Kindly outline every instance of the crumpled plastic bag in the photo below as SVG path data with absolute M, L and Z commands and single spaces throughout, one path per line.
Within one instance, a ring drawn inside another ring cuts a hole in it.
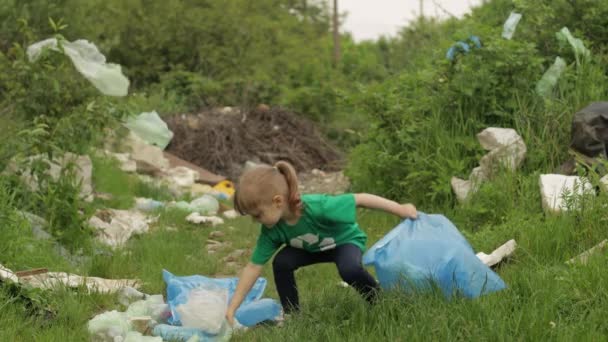
M 162 337 L 163 340 L 172 341 L 181 341 L 186 342 L 190 341 L 209 342 L 224 342 L 229 341 L 234 330 L 225 322 L 222 327 L 221 331 L 215 335 L 211 335 L 199 329 L 163 324 L 156 325 L 153 330 L 153 335 Z
M 210 286 L 206 283 L 204 286 L 192 290 L 187 293 L 187 298 L 185 303 L 177 306 L 175 310 L 178 314 L 183 327 L 190 328 L 197 328 L 211 334 L 218 334 L 220 331 L 224 322 L 228 304 L 228 290 L 220 288 L 216 286 Z
M 560 57 L 556 57 L 555 61 L 552 66 L 548 68 L 536 85 L 536 91 L 540 96 L 545 97 L 550 96 L 553 89 L 557 83 L 563 72 L 567 66 L 564 60 Z
M 227 290 L 227 302 L 229 303 L 236 289 L 238 278 L 210 278 L 199 275 L 186 276 L 180 277 L 173 275 L 168 270 L 163 270 L 163 278 L 167 286 L 167 302 L 171 308 L 172 316 L 169 320 L 169 323 L 175 325 L 181 325 L 180 316 L 176 311 L 177 307 L 186 302 L 188 293 L 194 289 L 205 287 L 209 288 L 218 287 Z M 260 299 L 265 289 L 267 282 L 265 278 L 259 277 L 252 288 L 235 314 L 236 320 L 245 327 L 250 327 L 264 321 L 278 319 L 282 314 L 281 306 L 275 300 L 269 299 Z
M 131 329 L 126 313 L 113 310 L 114 311 L 105 312 L 96 316 L 88 322 L 88 332 L 92 335 L 92 341 L 112 341 L 118 336 L 124 337 Z
M 160 295 L 155 295 L 147 296 L 146 299 L 137 301 L 129 305 L 125 313 L 126 313 L 127 317 L 133 317 L 150 316 L 154 321 L 159 322 L 166 322 L 170 316 L 171 312 L 169 308 L 169 305 L 164 302 L 163 296 L 159 294 Z
M 106 63 L 106 59 L 104 55 L 100 53 L 96 46 L 89 41 L 80 39 L 73 42 L 66 41 L 62 41 L 63 53 L 70 58 L 79 73 L 89 80 L 95 87 L 105 95 L 114 96 L 126 96 L 128 92 L 129 80 L 123 75 L 120 65 L 110 63 Z M 60 52 L 57 39 L 55 38 L 50 38 L 30 45 L 27 49 L 27 54 L 30 61 L 36 61 L 39 57 L 42 51 L 46 48 Z
M 119 312 L 115 310 L 103 313 L 96 316 L 88 322 L 88 331 L 92 336 L 92 341 L 158 341 L 158 338 L 151 339 L 143 336 L 134 330 L 136 327 L 130 321 L 131 318 L 140 318 L 148 316 L 152 321 L 148 323 L 150 328 L 160 323 L 165 323 L 171 314 L 167 305 L 164 301 L 162 295 L 152 295 L 143 300 L 137 301 L 131 304 L 125 312 Z
M 511 12 L 510 15 L 503 25 L 503 28 L 502 37 L 509 40 L 511 39 L 522 16 L 521 14 L 515 12 Z
M 442 215 L 429 215 L 419 212 L 418 218 L 414 220 L 405 220 L 376 243 L 363 255 L 363 263 L 367 265 L 374 265 L 381 288 L 388 289 L 396 288 L 409 292 L 430 290 L 436 284 L 447 298 L 458 292 L 469 299 L 507 288 L 503 280 L 478 258 L 467 241 L 450 221 Z
M 125 342 L 163 342 L 163 340 L 161 337 L 147 336 L 143 336 L 141 333 L 137 332 L 129 332 L 126 334 L 126 338 L 122 341 Z
M 568 43 L 572 48 L 575 54 L 577 64 L 580 64 L 582 58 L 588 58 L 590 55 L 590 51 L 585 47 L 583 42 L 581 39 L 573 37 L 571 33 L 567 27 L 563 27 L 560 31 L 555 34 L 561 45 Z
M 132 131 L 139 137 L 149 144 L 155 145 L 164 150 L 174 136 L 173 131 L 170 131 L 167 125 L 160 117 L 156 111 L 151 112 L 144 112 L 136 116 L 131 117 L 123 124 Z

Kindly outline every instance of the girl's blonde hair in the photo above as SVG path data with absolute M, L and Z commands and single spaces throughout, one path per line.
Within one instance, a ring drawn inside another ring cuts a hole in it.
M 273 166 L 257 166 L 244 172 L 240 178 L 234 196 L 234 207 L 241 215 L 245 215 L 250 211 L 264 204 L 270 204 L 274 196 L 281 195 L 286 197 L 290 211 L 299 216 L 302 210 L 302 204 L 298 186 L 297 176 L 294 168 L 288 162 L 280 161 Z

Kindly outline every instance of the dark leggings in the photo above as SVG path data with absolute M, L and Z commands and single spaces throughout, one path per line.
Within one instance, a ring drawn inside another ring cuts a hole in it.
M 361 249 L 352 244 L 346 244 L 337 247 L 331 250 L 313 253 L 300 249 L 288 246 L 282 249 L 275 257 L 273 263 L 273 269 L 276 286 L 280 299 L 282 305 L 286 313 L 299 310 L 299 302 L 297 286 L 295 280 L 294 271 L 301 267 L 319 263 L 334 262 L 342 279 L 358 291 L 368 302 L 372 303 L 375 299 L 378 285 L 374 278 L 364 269 L 361 262 L 362 254 Z

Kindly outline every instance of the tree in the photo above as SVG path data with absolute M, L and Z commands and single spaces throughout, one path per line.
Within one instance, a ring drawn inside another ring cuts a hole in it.
M 335 0 L 333 2 L 333 29 L 334 51 L 334 61 L 335 65 L 338 65 L 340 58 L 340 40 L 338 10 L 338 2 L 339 1 Z

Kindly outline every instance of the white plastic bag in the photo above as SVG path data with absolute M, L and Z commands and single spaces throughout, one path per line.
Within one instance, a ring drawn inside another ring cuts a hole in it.
M 151 112 L 144 112 L 136 116 L 129 118 L 124 125 L 132 131 L 139 137 L 149 144 L 155 145 L 164 150 L 173 137 L 173 132 L 170 131 L 167 125 L 160 117 L 156 111 Z
M 227 309 L 228 299 L 228 293 L 226 289 L 217 288 L 201 288 L 193 289 L 188 295 L 187 302 L 176 307 L 178 313 L 183 327 L 190 328 L 198 328 L 209 334 L 218 334 L 222 328 L 224 322 Z
M 73 42 L 65 41 L 62 42 L 63 51 L 72 61 L 78 72 L 86 78 L 100 91 L 106 95 L 113 96 L 126 96 L 128 92 L 129 81 L 122 73 L 120 65 L 110 63 L 106 63 L 105 55 L 101 54 L 95 45 L 86 40 L 81 39 Z M 60 51 L 56 38 L 51 38 L 36 43 L 29 46 L 27 50 L 28 57 L 31 62 L 37 60 L 40 54 L 45 47 L 56 51 Z
M 522 16 L 521 14 L 512 11 L 509 17 L 505 22 L 503 26 L 503 30 L 502 37 L 509 40 L 511 39 Z
M 545 97 L 549 97 L 553 89 L 556 85 L 563 72 L 567 66 L 564 60 L 560 57 L 556 57 L 555 61 L 552 66 L 548 68 L 536 85 L 536 91 L 540 96 Z

